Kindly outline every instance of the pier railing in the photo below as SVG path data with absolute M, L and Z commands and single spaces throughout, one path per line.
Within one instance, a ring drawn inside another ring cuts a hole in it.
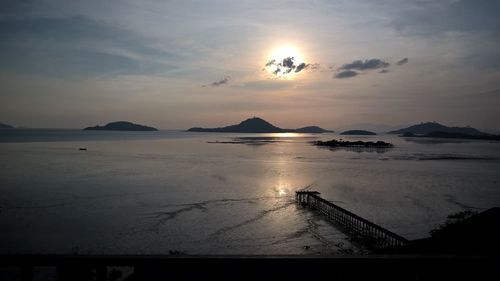
M 390 247 L 403 246 L 408 244 L 410 241 L 384 228 L 361 217 L 324 199 L 319 196 L 320 192 L 310 191 L 296 191 L 296 201 L 301 205 L 317 211 L 325 216 L 329 220 L 343 227 L 344 230 L 358 238 L 365 244 L 371 248 L 378 249 Z

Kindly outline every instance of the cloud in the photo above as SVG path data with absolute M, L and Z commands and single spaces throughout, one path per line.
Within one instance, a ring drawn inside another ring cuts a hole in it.
M 307 67 L 307 69 L 312 70 L 312 71 L 319 70 L 321 66 L 320 65 L 319 63 L 311 63 L 313 64 L 308 64 Z
M 295 64 L 295 58 L 293 57 L 285 57 L 281 62 L 277 62 L 275 59 L 271 60 L 264 65 L 264 69 L 267 67 L 275 67 L 275 69 L 271 72 L 275 75 L 278 76 L 291 73 L 292 71 L 296 73 L 300 72 L 308 68 L 309 68 L 310 64 L 303 62 L 299 64 Z M 320 64 L 314 64 L 315 69 L 320 66 L 318 65 Z
M 381 69 L 378 73 L 388 73 L 389 71 L 385 69 L 391 65 L 389 63 L 379 59 L 368 59 L 366 60 L 356 60 L 351 63 L 345 64 L 340 67 L 336 69 L 332 66 L 329 67 L 330 71 L 337 71 L 337 73 L 333 76 L 338 79 L 349 78 L 356 76 L 361 72 L 366 71 L 377 69 Z
M 294 61 L 293 63 L 294 57 L 288 57 L 284 59 L 283 60 L 281 64 L 283 67 L 288 68 L 295 68 Z
M 379 59 L 370 59 L 365 61 L 359 60 L 353 61 L 353 62 L 349 64 L 345 64 L 337 70 L 357 70 L 361 71 L 375 69 L 384 68 L 389 67 L 390 64 L 386 62 Z
M 274 59 L 273 59 L 264 65 L 266 66 L 264 67 L 267 67 L 275 64 L 276 60 Z
M 346 71 L 341 71 L 335 74 L 335 78 L 340 79 L 346 78 L 350 78 L 358 75 L 358 72 L 350 70 L 344 70 Z
M 181 58 L 174 54 L 156 47 L 154 41 L 140 34 L 82 16 L 61 17 L 57 18 L 19 17 L 0 17 L 0 34 L 2 34 L 2 41 L 0 48 L 1 71 L 60 77 L 105 77 L 120 75 L 163 74 L 171 72 L 178 68 L 176 64 Z
M 403 13 L 392 22 L 393 26 L 403 35 L 416 35 L 423 36 L 436 35 L 451 31 L 466 32 L 472 32 L 476 31 L 494 34 L 497 39 L 500 34 L 500 17 L 497 15 L 500 8 L 500 1 L 484 0 L 458 0 L 454 1 L 445 1 L 441 2 L 435 1 L 430 1 L 415 9 L 410 9 Z
M 477 94 L 478 97 L 487 98 L 500 98 L 500 89 L 493 89 L 495 90 L 491 90 L 479 93 L 480 94 Z M 474 96 L 476 96 L 475 94 Z
M 403 65 L 409 62 L 409 59 L 408 58 L 404 58 L 402 59 L 397 62 L 396 61 L 396 65 L 399 65 L 397 66 Z
M 229 83 L 231 79 L 231 76 L 227 76 L 223 78 L 222 79 L 211 83 L 210 85 L 212 86 L 216 86 L 216 87 Z
M 296 67 L 295 72 L 297 73 L 309 67 L 309 64 L 303 63 L 300 64 Z
M 390 23 L 400 36 L 428 40 L 435 46 L 443 45 L 439 49 L 447 48 L 448 53 L 453 53 L 455 57 L 452 63 L 458 67 L 463 65 L 489 71 L 498 71 L 500 67 L 500 20 L 499 12 L 500 6 L 500 1 L 484 0 L 455 0 L 451 1 L 427 1 L 401 12 Z

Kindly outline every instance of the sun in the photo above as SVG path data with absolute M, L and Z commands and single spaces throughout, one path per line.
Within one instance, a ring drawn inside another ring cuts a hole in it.
M 277 48 L 272 51 L 271 54 L 270 59 L 282 60 L 288 57 L 292 57 L 294 58 L 296 63 L 302 63 L 303 59 L 301 54 L 299 50 L 295 47 L 289 45 L 285 45 Z
M 303 56 L 300 50 L 294 46 L 288 45 L 283 45 L 272 50 L 264 67 L 268 72 L 279 78 L 287 79 L 291 79 L 295 77 L 298 73 L 307 68 L 309 65 L 305 63 Z

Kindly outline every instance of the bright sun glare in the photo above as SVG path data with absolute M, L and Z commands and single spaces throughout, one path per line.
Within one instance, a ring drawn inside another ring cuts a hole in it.
M 302 55 L 300 51 L 295 47 L 289 45 L 285 45 L 274 49 L 271 51 L 266 64 L 265 69 L 270 73 L 280 78 L 289 79 L 293 78 L 299 72 L 304 69 L 305 63 Z

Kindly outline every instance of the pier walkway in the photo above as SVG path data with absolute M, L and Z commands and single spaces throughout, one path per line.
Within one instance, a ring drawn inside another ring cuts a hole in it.
M 360 238 L 360 240 L 370 248 L 375 249 L 379 249 L 391 247 L 403 246 L 408 245 L 410 241 L 378 225 L 367 220 L 324 199 L 319 196 L 320 193 L 315 191 L 296 191 L 296 199 L 297 203 L 304 207 L 314 210 L 323 215 L 330 221 L 341 226 L 346 232 L 355 237 Z

